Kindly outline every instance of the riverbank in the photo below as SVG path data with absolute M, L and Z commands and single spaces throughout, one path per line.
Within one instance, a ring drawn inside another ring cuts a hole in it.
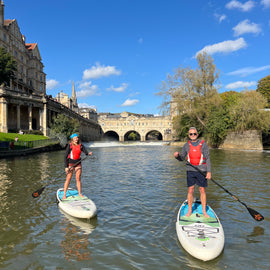
M 12 150 L 10 149 L 6 151 L 0 151 L 0 159 L 3 158 L 10 157 L 23 156 L 30 155 L 38 153 L 56 151 L 62 150 L 64 149 L 59 143 L 57 144 L 40 147 L 31 148 L 19 150 Z
M 268 144 L 264 145 L 262 141 L 262 133 L 255 130 L 249 130 L 251 131 L 235 132 L 230 132 L 227 136 L 225 140 L 218 148 L 218 149 L 227 150 L 249 150 L 262 151 L 269 148 Z M 174 141 L 176 142 L 171 142 L 170 145 L 182 147 L 185 143 L 186 142 Z

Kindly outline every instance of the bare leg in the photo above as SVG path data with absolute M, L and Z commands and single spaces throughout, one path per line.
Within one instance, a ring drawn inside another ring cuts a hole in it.
M 190 186 L 188 189 L 188 193 L 187 197 L 188 205 L 189 209 L 188 207 L 188 213 L 186 215 L 188 218 L 192 213 L 192 209 L 193 199 L 193 195 L 195 186 L 193 185 L 194 186 Z
M 208 218 L 211 217 L 207 214 L 206 209 L 206 195 L 205 188 L 203 187 L 201 187 L 199 188 L 200 192 L 200 198 L 202 206 L 203 214 L 203 215 Z
M 77 189 L 80 197 L 84 197 L 81 193 L 81 168 L 77 168 L 75 169 L 76 175 L 76 179 Z
M 63 198 L 61 199 L 66 199 L 66 193 L 69 186 L 69 184 L 73 174 L 73 169 L 69 169 L 71 170 L 68 172 L 64 186 L 64 191 Z

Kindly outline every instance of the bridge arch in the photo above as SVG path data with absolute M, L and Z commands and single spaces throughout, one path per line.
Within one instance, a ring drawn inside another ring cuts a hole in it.
M 103 136 L 103 140 L 110 141 L 119 141 L 120 137 L 118 133 L 116 131 L 110 130 L 106 132 L 105 132 Z
M 124 136 L 124 141 L 141 141 L 141 135 L 139 134 L 140 133 L 134 130 L 129 130 L 131 131 L 126 132 Z
M 161 132 L 157 130 L 152 130 L 148 132 L 145 135 L 145 140 L 163 140 L 163 136 Z

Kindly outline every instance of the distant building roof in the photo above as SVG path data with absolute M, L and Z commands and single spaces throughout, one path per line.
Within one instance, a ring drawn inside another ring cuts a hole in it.
M 30 51 L 32 51 L 37 45 L 37 43 L 25 43 L 25 47 Z
M 4 20 L 4 26 L 8 26 L 9 25 L 16 20 L 14 19 L 6 19 L 8 20 Z

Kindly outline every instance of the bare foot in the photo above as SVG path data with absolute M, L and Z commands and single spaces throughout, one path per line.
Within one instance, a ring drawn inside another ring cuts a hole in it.
M 189 212 L 184 216 L 188 217 L 192 215 L 191 214 L 193 213 Z
M 206 213 L 203 213 L 204 217 L 209 218 L 211 217 Z
M 78 195 L 83 198 L 86 197 L 81 194 Z
M 66 195 L 65 198 L 63 195 L 62 200 L 65 200 L 66 199 Z

